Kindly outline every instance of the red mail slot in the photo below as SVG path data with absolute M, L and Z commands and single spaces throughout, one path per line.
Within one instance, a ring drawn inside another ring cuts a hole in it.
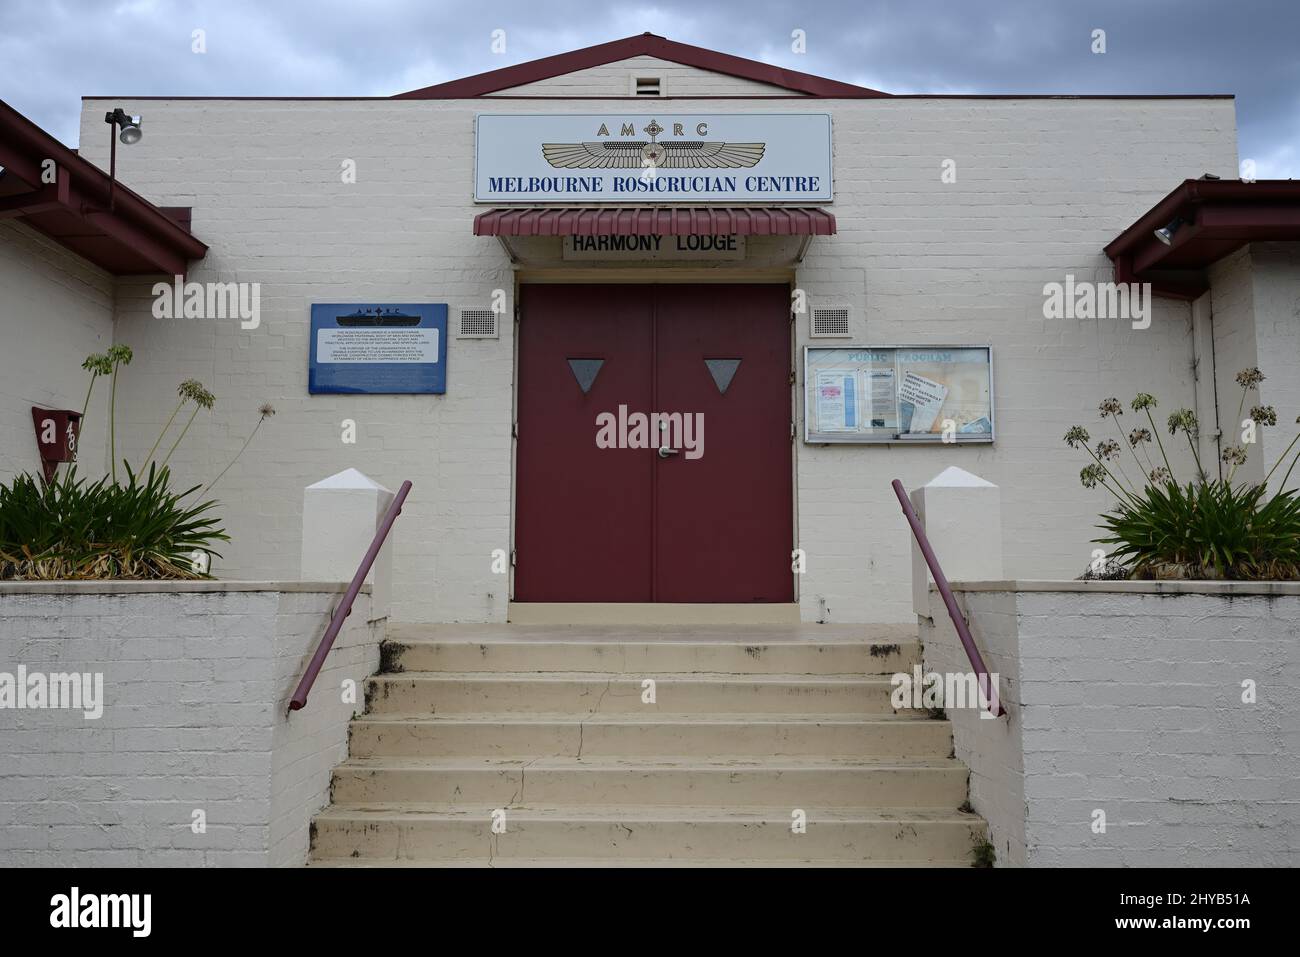
M 75 461 L 82 413 L 70 410 L 58 410 L 31 407 L 38 446 L 46 481 L 51 481 L 58 463 Z

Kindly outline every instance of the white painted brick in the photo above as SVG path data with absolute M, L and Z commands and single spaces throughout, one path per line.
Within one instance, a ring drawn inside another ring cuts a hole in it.
M 264 400 L 279 412 L 216 490 L 232 540 L 213 567 L 221 577 L 288 578 L 297 574 L 302 486 L 352 465 L 391 487 L 408 477 L 416 483 L 395 540 L 394 617 L 409 620 L 502 620 L 506 609 L 503 585 L 487 568 L 491 549 L 510 545 L 512 322 L 491 342 L 451 341 L 446 397 L 307 396 L 307 314 L 311 301 L 434 301 L 482 307 L 494 288 L 513 289 L 509 264 L 493 239 L 470 236 L 473 117 L 482 101 L 148 101 L 151 135 L 131 149 L 131 186 L 156 202 L 194 206 L 194 230 L 212 249 L 190 278 L 262 282 L 262 326 L 249 332 L 232 323 L 153 320 L 148 281 L 116 282 L 116 337 L 137 351 L 119 386 L 120 452 L 138 460 L 169 413 L 161 399 L 192 374 L 218 393 L 218 406 L 198 419 L 174 460 L 178 482 L 207 481 L 235 455 Z M 882 343 L 977 341 L 994 345 L 999 442 L 993 448 L 825 448 L 796 445 L 800 543 L 810 562 L 800 586 L 804 618 L 816 618 L 823 597 L 838 621 L 909 621 L 907 535 L 888 481 L 898 476 L 910 489 L 955 463 L 1003 487 L 1007 574 L 1073 577 L 1088 563 L 1099 497 L 1077 486 L 1079 464 L 1058 441 L 1068 425 L 1093 421 L 1098 399 L 1147 389 L 1174 407 L 1193 402 L 1188 307 L 1161 301 L 1151 328 L 1141 333 L 1123 324 L 1049 322 L 1041 317 L 1042 284 L 1065 276 L 1110 278 L 1101 247 L 1185 176 L 1236 170 L 1235 122 L 1231 100 L 770 100 L 767 111 L 830 110 L 834 115 L 837 236 L 816 238 L 797 278 L 815 300 L 851 304 L 855 340 Z M 650 60 L 531 83 L 511 94 L 607 95 L 640 67 L 668 70 L 668 86 L 702 97 L 767 93 L 763 85 Z M 87 100 L 81 137 L 89 160 L 105 164 L 101 101 Z M 610 112 L 610 100 L 526 100 L 529 112 Z M 674 104 L 694 112 L 734 112 L 739 101 L 703 98 Z M 344 187 L 336 175 L 343 156 L 358 160 L 359 182 Z M 938 163 L 949 156 L 958 162 L 958 183 L 941 184 Z M 358 421 L 358 445 L 338 443 L 342 418 Z M 777 245 L 755 241 L 750 255 L 772 262 Z M 1288 302 L 1285 283 L 1273 283 L 1271 302 Z M 806 345 L 806 322 L 799 322 L 796 345 Z
M 346 669 L 359 681 L 376 670 L 381 625 L 367 625 L 369 595 L 363 594 L 337 642 L 307 708 L 286 718 L 287 698 L 321 636 L 338 593 L 169 591 L 126 595 L 16 595 L 10 586 L 0 593 L 0 669 L 104 671 L 105 712 L 97 722 L 68 711 L 2 711 L 0 725 L 0 864 L 63 866 L 243 866 L 303 863 L 306 857 L 308 820 L 327 800 L 329 771 L 346 753 L 346 723 L 353 710 L 337 704 L 337 679 Z M 209 815 L 206 835 L 190 832 L 190 813 L 198 807 Z M 34 623 L 47 638 L 31 638 Z
M 956 756 L 971 768 L 971 803 L 988 821 L 1000 864 L 1043 866 L 1293 866 L 1300 862 L 1300 806 L 1293 783 L 1300 778 L 1300 756 L 1287 742 L 1300 726 L 1300 656 L 1291 625 L 1300 615 L 1300 598 L 1057 592 L 973 592 L 958 588 L 958 595 L 990 669 L 1015 676 L 1001 685 L 1008 717 L 995 722 L 980 720 L 973 712 L 951 711 Z M 931 619 L 920 619 L 926 669 L 969 671 L 969 666 L 936 592 L 931 591 Z M 1247 706 L 1239 701 L 1242 676 L 1260 680 L 1260 703 Z M 1093 809 L 1107 812 L 1108 833 L 1094 836 L 1090 828 Z M 1181 637 L 1191 624 L 1200 637 Z

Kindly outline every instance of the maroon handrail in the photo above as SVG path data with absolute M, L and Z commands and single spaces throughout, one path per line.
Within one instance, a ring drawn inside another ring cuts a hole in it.
M 992 680 L 972 637 L 967 624 L 957 605 L 954 595 L 916 513 L 900 480 L 894 479 L 891 484 L 946 606 L 951 619 L 971 665 L 978 679 L 990 712 L 997 718 L 1006 713 L 1001 704 L 996 685 Z
M 384 516 L 376 533 L 341 602 L 336 608 L 318 647 L 312 658 L 289 703 L 289 711 L 300 710 L 305 706 L 308 694 L 345 620 L 351 613 L 354 601 L 387 536 L 393 525 L 412 486 L 412 481 L 406 480 L 402 484 Z

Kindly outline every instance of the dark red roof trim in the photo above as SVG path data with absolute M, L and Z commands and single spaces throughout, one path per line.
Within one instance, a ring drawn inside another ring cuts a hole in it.
M 112 210 L 108 210 L 108 175 L 0 100 L 0 166 L 5 168 L 0 180 L 0 218 L 17 219 L 98 266 L 116 275 L 184 275 L 190 261 L 202 259 L 209 248 L 189 232 L 189 209 L 157 207 L 117 181 Z M 43 183 L 42 163 L 52 158 L 57 169 L 56 183 Z
M 778 67 L 752 60 L 682 43 L 649 33 L 617 40 L 399 94 L 393 98 L 412 99 L 451 99 L 476 97 L 637 56 L 649 56 L 714 72 L 768 84 L 815 97 L 856 98 L 887 97 L 887 93 Z
M 524 207 L 491 209 L 476 216 L 473 227 L 474 235 L 497 236 L 649 235 L 830 235 L 836 232 L 835 216 L 823 209 L 808 207 L 674 207 L 670 208 Z
M 1150 282 L 1154 292 L 1174 298 L 1194 299 L 1209 290 L 1207 267 L 1249 243 L 1259 241 L 1300 241 L 1300 180 L 1262 180 L 1251 182 L 1200 179 L 1184 181 L 1107 245 L 1104 251 L 1114 264 L 1116 282 Z M 1181 222 L 1169 245 L 1156 238 L 1155 232 L 1177 220 Z

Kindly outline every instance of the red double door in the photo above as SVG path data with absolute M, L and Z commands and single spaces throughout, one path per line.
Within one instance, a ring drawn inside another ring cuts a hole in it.
M 792 602 L 792 527 L 791 357 L 788 289 L 779 285 L 537 285 L 522 286 L 519 340 L 515 600 L 525 602 Z

